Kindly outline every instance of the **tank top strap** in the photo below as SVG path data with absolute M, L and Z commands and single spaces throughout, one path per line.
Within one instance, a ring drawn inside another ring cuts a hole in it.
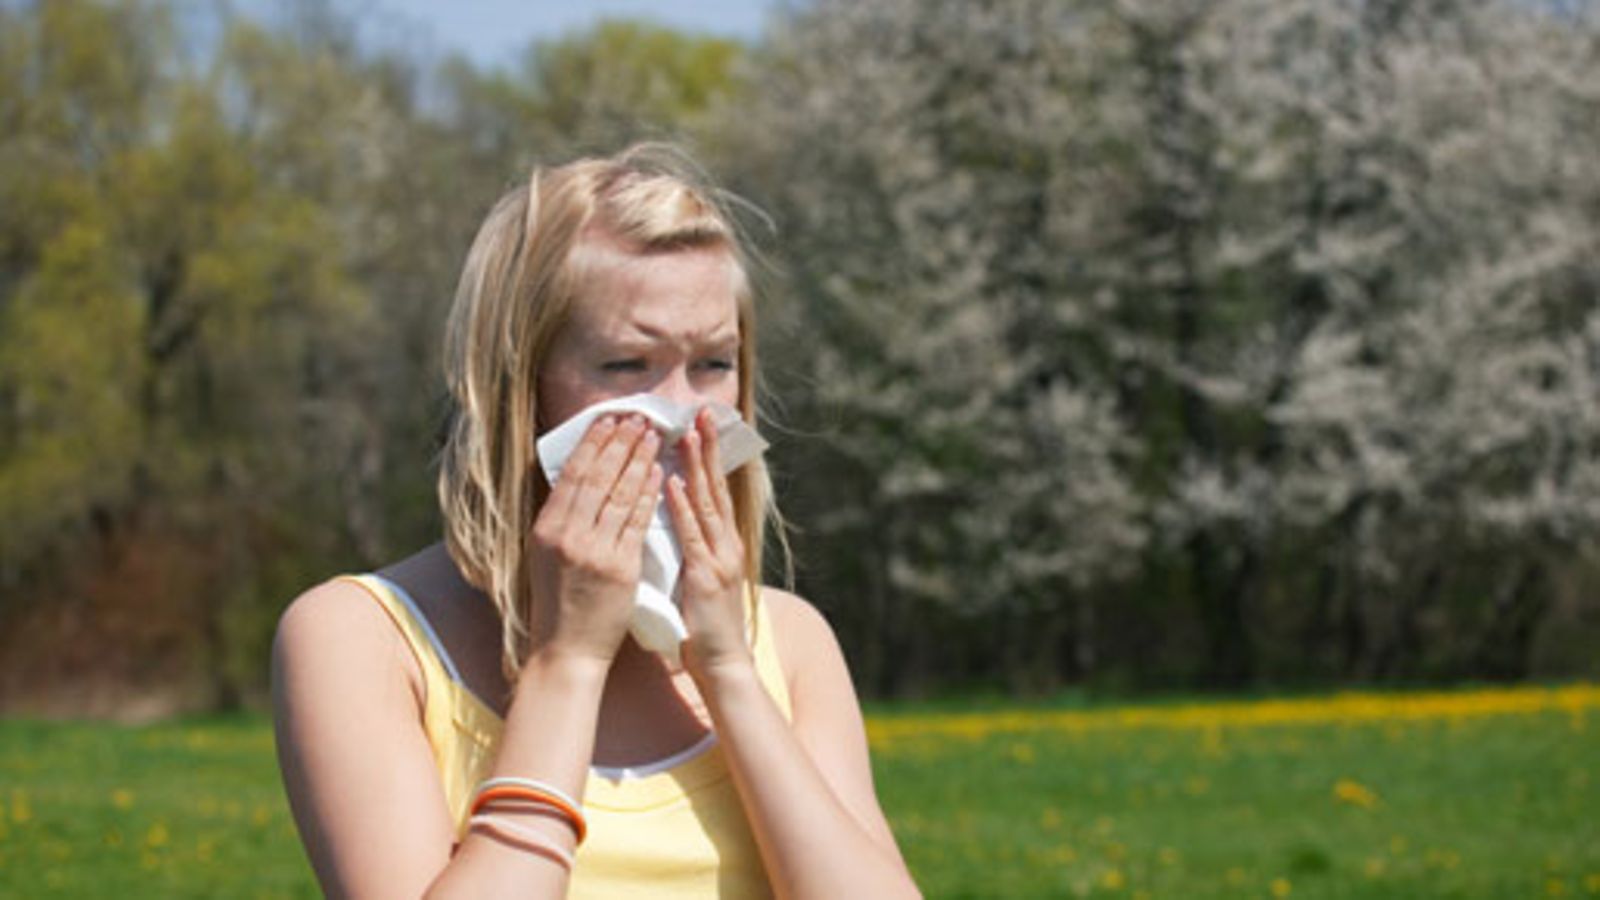
M 753 609 L 752 624 L 752 654 L 756 663 L 758 676 L 786 719 L 793 719 L 787 681 L 777 649 L 770 612 L 759 587 L 755 585 L 750 592 L 750 605 Z
M 404 589 L 390 580 L 372 573 L 339 575 L 336 579 L 353 581 L 365 589 L 379 604 L 395 623 L 421 668 L 424 680 L 428 718 L 433 718 L 434 711 L 448 705 L 447 686 L 451 683 L 460 683 L 459 673 L 433 628 L 414 601 Z

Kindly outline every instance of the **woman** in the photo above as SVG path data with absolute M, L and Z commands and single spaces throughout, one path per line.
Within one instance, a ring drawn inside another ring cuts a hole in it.
M 493 207 L 469 252 L 448 326 L 445 365 L 455 408 L 438 480 L 446 540 L 372 574 L 331 579 L 296 598 L 280 622 L 272 658 L 279 763 L 304 844 L 326 894 L 341 897 L 759 896 L 892 897 L 917 895 L 875 796 L 859 707 L 836 639 L 817 611 L 793 594 L 760 585 L 763 521 L 774 512 L 760 459 L 723 477 L 715 428 L 704 410 L 676 448 L 682 474 L 663 475 L 659 432 L 639 416 L 603 416 L 590 427 L 551 487 L 536 461 L 534 438 L 598 401 L 648 392 L 684 405 L 731 405 L 753 424 L 756 381 L 752 297 L 743 248 L 726 212 L 677 153 L 645 147 L 540 172 Z M 680 670 L 627 638 L 647 524 L 663 494 L 683 555 L 676 596 L 687 631 Z

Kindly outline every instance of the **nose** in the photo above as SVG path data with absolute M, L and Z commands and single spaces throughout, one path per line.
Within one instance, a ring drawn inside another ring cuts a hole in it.
M 682 406 L 696 406 L 703 400 L 700 395 L 694 388 L 690 381 L 687 365 L 678 365 L 670 369 L 651 392 Z

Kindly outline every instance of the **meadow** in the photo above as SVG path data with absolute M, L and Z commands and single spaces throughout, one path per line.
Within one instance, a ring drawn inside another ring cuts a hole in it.
M 880 793 L 914 872 L 928 897 L 1305 898 L 1511 898 L 1600 896 L 1600 685 L 1424 693 L 1355 694 L 1247 701 L 1173 701 L 1134 706 L 1004 705 L 874 707 L 868 723 Z M 0 721 L 0 898 L 276 898 L 316 896 L 278 782 L 269 723 L 257 716 L 133 726 Z

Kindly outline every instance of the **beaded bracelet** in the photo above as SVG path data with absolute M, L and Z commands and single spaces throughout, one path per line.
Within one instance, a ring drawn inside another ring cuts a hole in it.
M 474 814 L 469 819 L 469 827 L 481 828 L 522 848 L 544 856 L 561 865 L 570 872 L 575 864 L 574 856 L 556 843 L 552 838 L 538 831 L 491 814 Z
M 528 801 L 555 809 L 574 830 L 578 844 L 582 843 L 587 833 L 586 819 L 576 805 L 562 792 L 542 783 L 519 779 L 513 783 L 502 783 L 490 786 L 480 787 L 470 807 L 470 815 L 476 815 L 488 804 L 501 799 L 518 799 Z

